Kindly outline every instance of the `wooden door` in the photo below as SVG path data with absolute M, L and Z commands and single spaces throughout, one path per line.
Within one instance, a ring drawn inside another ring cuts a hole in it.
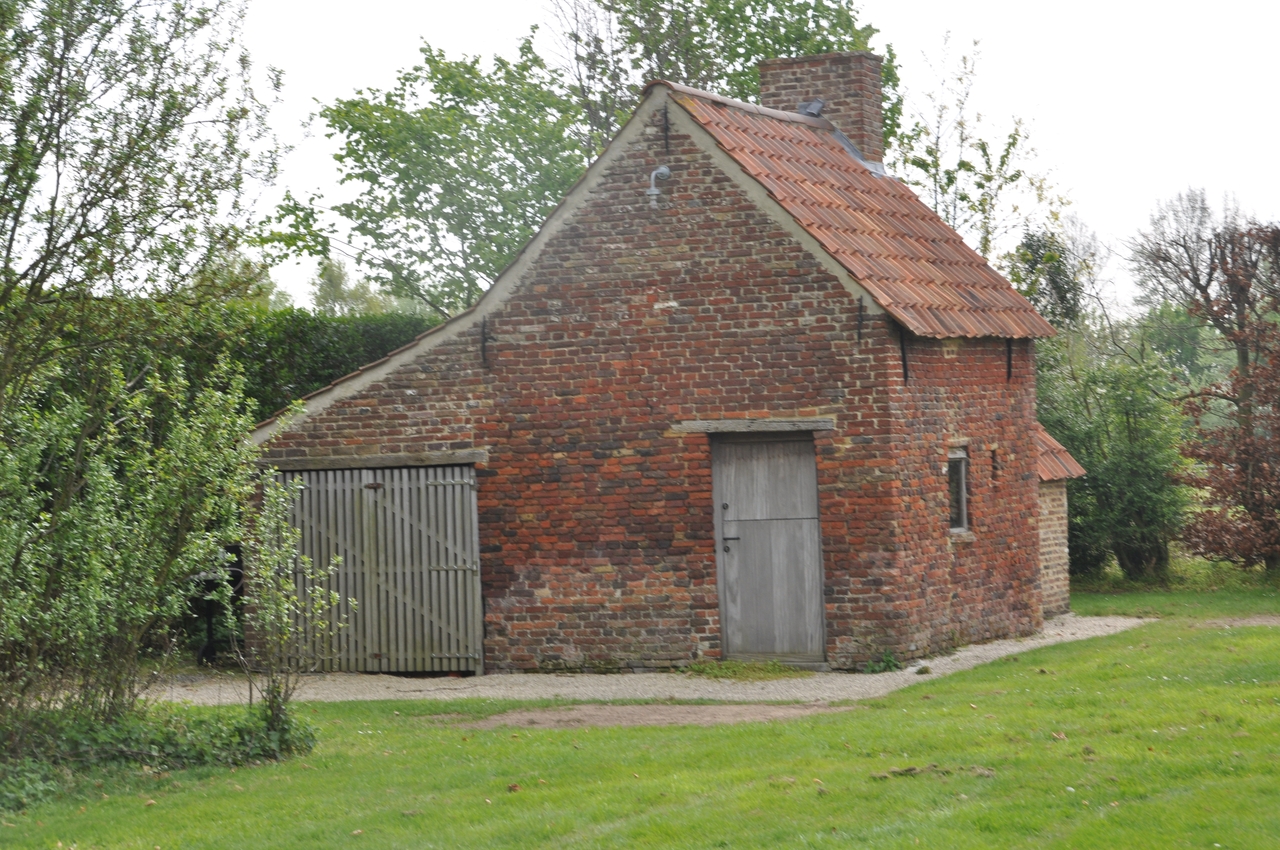
M 712 445 L 714 498 L 716 502 L 718 570 L 724 650 L 727 658 L 805 663 L 823 662 L 826 653 L 822 596 L 822 562 L 815 455 L 811 434 L 797 436 L 766 434 L 716 437 Z
M 479 569 L 479 547 L 474 468 L 466 466 L 284 472 L 286 478 L 301 477 L 306 485 L 293 510 L 292 522 L 302 531 L 301 552 L 320 566 L 339 556 L 341 564 L 327 585 L 343 598 L 338 614 L 347 624 L 337 632 L 327 669 L 366 672 L 481 671 L 483 627 Z M 354 611 L 348 606 L 347 598 L 357 600 Z

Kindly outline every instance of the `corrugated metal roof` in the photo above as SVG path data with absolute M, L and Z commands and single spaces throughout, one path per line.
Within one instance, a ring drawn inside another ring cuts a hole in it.
M 1086 471 L 1059 442 L 1054 439 L 1040 423 L 1036 422 L 1032 429 L 1035 438 L 1038 456 L 1037 463 L 1038 474 L 1041 481 L 1051 481 L 1076 478 L 1086 475 Z
M 896 320 L 917 335 L 931 337 L 997 337 L 1028 338 L 1052 336 L 1056 331 L 1022 297 L 901 181 L 875 175 L 846 149 L 829 121 L 746 104 L 674 84 L 658 82 L 672 89 L 672 96 L 750 176 L 757 180 Z

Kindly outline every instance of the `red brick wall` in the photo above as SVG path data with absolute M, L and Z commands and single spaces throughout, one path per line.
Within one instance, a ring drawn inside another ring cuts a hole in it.
M 856 299 L 784 229 L 760 211 L 692 140 L 672 131 L 666 151 L 658 112 L 645 135 L 612 165 L 565 227 L 550 239 L 510 299 L 486 319 L 483 357 L 478 323 L 372 386 L 278 435 L 270 445 L 275 456 L 322 456 L 488 448 L 489 462 L 479 466 L 482 572 L 486 609 L 486 665 L 489 670 L 618 669 L 676 666 L 700 656 L 718 657 L 720 648 L 708 437 L 671 432 L 675 421 L 729 417 L 834 416 L 838 430 L 816 433 L 826 580 L 828 657 L 835 667 L 852 668 L 886 649 L 913 656 L 947 644 L 952 628 L 967 640 L 1027 632 L 1039 621 L 1039 602 L 1024 573 L 1035 560 L 1033 455 L 1029 446 L 1034 372 L 1026 345 L 1018 345 L 1015 382 L 1006 384 L 1003 340 L 966 344 L 957 360 L 942 360 L 938 342 L 912 341 L 912 381 L 903 387 L 897 330 L 885 316 L 867 316 L 859 343 Z M 949 428 L 1008 453 L 1002 482 L 974 486 L 975 542 L 953 543 L 947 530 L 945 459 Z M 658 211 L 647 207 L 648 174 L 661 163 L 672 167 Z
M 926 641 L 934 648 L 1035 632 L 1041 625 L 1038 583 L 1037 491 L 1036 450 L 1031 428 L 1035 418 L 1034 349 L 1029 342 L 994 339 L 938 341 L 915 338 L 908 341 L 909 376 L 901 416 L 909 425 L 908 443 L 916 452 L 904 454 L 906 501 L 913 506 L 903 527 L 903 541 L 911 541 L 914 563 L 904 570 L 906 605 L 918 645 Z M 947 528 L 947 451 L 965 441 L 969 457 L 969 495 L 970 535 L 953 535 Z

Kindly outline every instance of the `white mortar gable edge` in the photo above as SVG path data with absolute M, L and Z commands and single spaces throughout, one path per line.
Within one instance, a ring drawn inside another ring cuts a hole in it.
M 868 313 L 881 313 L 885 311 L 840 262 L 833 258 L 799 222 L 773 198 L 760 182 L 746 172 L 681 105 L 670 97 L 671 89 L 656 85 L 600 156 L 591 165 L 541 227 L 474 306 L 424 333 L 407 345 L 303 398 L 303 410 L 292 418 L 281 412 L 256 426 L 249 436 L 252 444 L 263 445 L 285 427 L 296 425 L 318 414 L 334 404 L 363 391 L 386 378 L 427 351 L 455 338 L 501 308 L 522 287 L 524 276 L 546 245 L 590 199 L 594 186 L 611 165 L 629 153 L 631 144 L 644 135 L 649 117 L 657 109 L 667 105 L 669 122 L 689 135 L 712 160 L 746 194 L 756 207 L 783 228 L 854 296 L 863 298 Z M 637 192 L 638 204 L 644 203 L 643 195 Z M 647 175 L 637 177 L 638 186 Z

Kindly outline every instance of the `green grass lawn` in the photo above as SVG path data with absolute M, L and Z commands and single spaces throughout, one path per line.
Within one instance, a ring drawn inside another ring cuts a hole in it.
M 315 753 L 288 762 L 230 771 L 116 775 L 22 814 L 0 817 L 2 847 L 220 848 L 235 847 L 917 847 L 1273 847 L 1280 843 L 1280 628 L 1203 628 L 1202 618 L 1280 612 L 1272 590 L 1247 596 L 1076 596 L 1077 611 L 1174 613 L 1179 615 L 1114 637 L 1038 650 L 908 689 L 848 712 L 780 723 L 714 727 L 468 730 L 440 720 L 440 714 L 483 716 L 512 706 L 493 703 L 369 702 L 301 706 L 323 731 Z

